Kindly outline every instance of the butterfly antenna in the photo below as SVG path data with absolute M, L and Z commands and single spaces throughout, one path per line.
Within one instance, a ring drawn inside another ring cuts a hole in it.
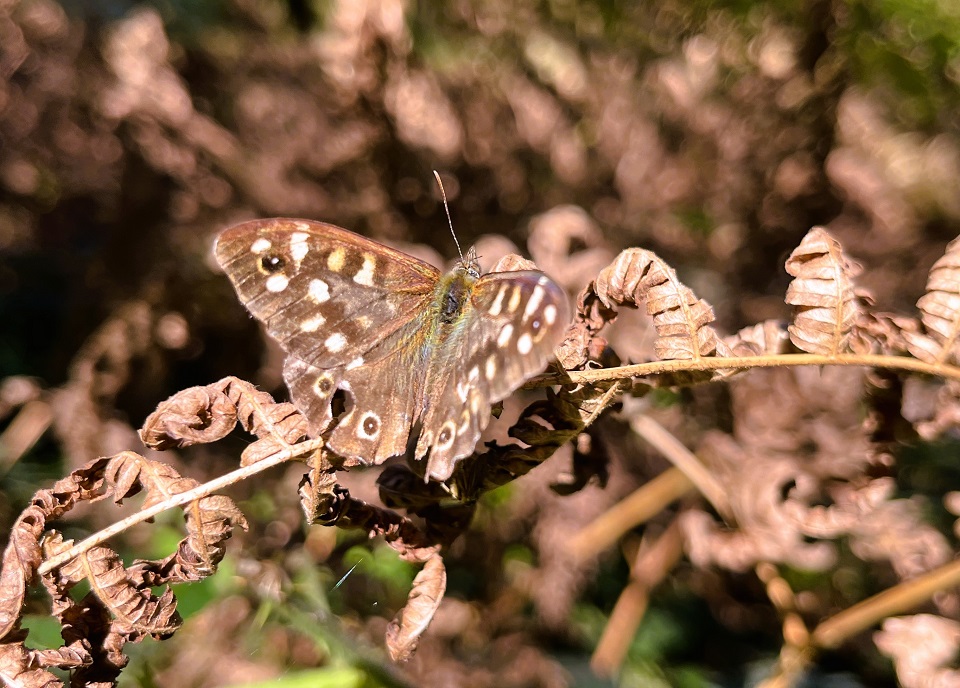
M 441 192 L 444 206 L 448 220 L 448 224 L 462 262 L 464 260 L 461 248 L 458 240 L 453 228 L 452 221 L 447 200 L 441 178 L 439 174 L 436 170 L 432 170 Z

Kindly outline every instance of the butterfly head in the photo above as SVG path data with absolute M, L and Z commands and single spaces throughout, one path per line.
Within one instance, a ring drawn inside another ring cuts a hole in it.
M 480 278 L 480 267 L 478 257 L 475 248 L 471 246 L 466 255 L 461 257 L 454 269 L 456 272 L 463 272 L 474 279 Z

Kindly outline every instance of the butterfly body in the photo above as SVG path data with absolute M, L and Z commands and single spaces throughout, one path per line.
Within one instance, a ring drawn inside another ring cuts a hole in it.
M 309 420 L 313 433 L 323 431 L 331 422 L 331 398 L 339 388 L 349 395 L 347 409 L 329 435 L 326 445 L 339 455 L 374 464 L 411 450 L 417 458 L 427 457 L 427 475 L 446 480 L 458 459 L 470 454 L 489 420 L 489 408 L 543 368 L 564 332 L 570 314 L 566 296 L 559 286 L 538 270 L 482 274 L 473 252 L 445 274 L 418 259 L 332 225 L 307 220 L 279 219 L 251 221 L 226 230 L 218 237 L 216 256 L 246 306 L 288 353 L 283 373 L 294 403 Z

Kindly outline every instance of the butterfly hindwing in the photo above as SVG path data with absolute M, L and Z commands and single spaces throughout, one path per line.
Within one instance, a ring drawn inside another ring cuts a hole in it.
M 345 372 L 343 386 L 351 396 L 350 408 L 339 420 L 328 440 L 328 447 L 340 456 L 360 458 L 367 463 L 380 463 L 391 457 L 405 453 L 413 424 L 418 413 L 425 371 L 416 369 L 412 364 L 410 352 L 396 349 L 393 354 L 372 363 Z

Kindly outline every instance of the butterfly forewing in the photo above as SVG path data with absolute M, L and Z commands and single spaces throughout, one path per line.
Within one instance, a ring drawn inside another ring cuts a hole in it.
M 434 267 L 375 242 L 329 224 L 302 220 L 274 219 L 251 221 L 226 230 L 219 237 L 216 248 L 217 260 L 231 279 L 242 301 L 289 353 L 308 364 L 325 369 L 354 362 L 424 309 L 440 273 Z
M 342 456 L 374 464 L 411 450 L 417 459 L 428 455 L 427 475 L 442 480 L 450 476 L 456 460 L 470 454 L 489 420 L 490 404 L 501 400 L 542 369 L 559 342 L 569 318 L 569 306 L 563 290 L 543 273 L 532 271 L 495 273 L 478 278 L 472 254 L 448 275 L 412 257 L 332 225 L 292 218 L 246 222 L 220 234 L 215 254 L 247 307 L 288 352 L 283 374 L 294 402 L 307 418 L 314 435 L 324 430 L 331 419 L 330 399 L 338 388 L 349 394 L 347 409 L 328 437 L 328 447 Z

